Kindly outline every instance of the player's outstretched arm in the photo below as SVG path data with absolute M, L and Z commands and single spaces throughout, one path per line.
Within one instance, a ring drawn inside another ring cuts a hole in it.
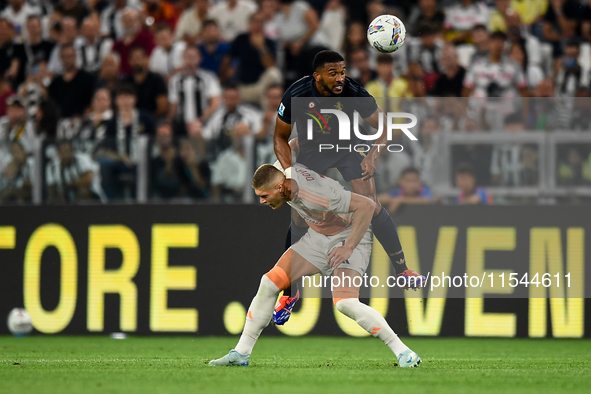
M 354 213 L 351 232 L 347 238 L 344 245 L 341 247 L 334 248 L 328 255 L 328 262 L 334 269 L 343 262 L 349 258 L 365 234 L 370 225 L 375 207 L 374 201 L 364 196 L 355 193 L 351 193 L 351 201 L 349 207 L 349 211 Z
M 283 186 L 288 194 L 291 192 L 291 165 L 292 167 L 291 158 L 291 151 L 288 140 L 291 133 L 291 125 L 281 120 L 278 115 L 276 122 L 273 139 L 274 143 L 274 150 L 277 158 L 284 170 L 287 179 L 284 181 Z

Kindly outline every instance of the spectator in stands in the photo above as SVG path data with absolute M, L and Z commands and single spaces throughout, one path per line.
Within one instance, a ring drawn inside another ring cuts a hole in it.
M 8 98 L 14 94 L 13 90 L 10 86 L 6 81 L 3 75 L 3 74 L 0 73 L 0 117 L 1 117 L 6 115 L 7 107 L 7 102 Z
M 343 45 L 346 27 L 345 23 L 347 16 L 347 8 L 343 5 L 341 0 L 329 0 L 321 14 L 320 27 L 327 38 L 329 43 L 328 47 L 334 51 L 341 52 Z
M 552 44 L 553 50 L 553 56 L 556 58 L 562 55 L 565 43 L 574 39 L 577 31 L 578 21 L 581 11 L 581 5 L 575 0 L 549 0 L 549 5 L 543 19 L 543 38 L 548 42 Z
M 264 20 L 264 26 L 265 36 L 273 40 L 277 40 L 279 35 L 279 26 L 277 25 L 275 17 L 278 10 L 278 0 L 261 0 L 259 4 L 259 10 Z M 345 36 L 343 33 L 343 37 Z
M 151 159 L 150 167 L 152 196 L 167 199 L 179 196 L 183 179 L 183 164 L 174 144 L 172 127 L 168 122 L 159 124 L 156 130 L 156 139 L 155 143 L 158 151 L 158 156 Z
M 385 112 L 395 112 L 399 110 L 400 97 L 411 97 L 412 95 L 409 90 L 408 80 L 405 78 L 394 78 L 394 59 L 389 54 L 380 54 L 377 58 L 377 78 L 365 85 L 366 90 L 375 97 L 378 104 Z
M 257 167 L 265 163 L 269 163 L 275 160 L 275 156 L 273 144 L 273 137 L 277 116 L 277 109 L 279 108 L 284 92 L 282 87 L 278 84 L 272 85 L 267 88 L 262 125 L 258 131 L 254 130 L 256 139 L 256 167 Z
M 563 56 L 555 60 L 554 71 L 554 83 L 555 91 L 558 96 L 574 97 L 580 90 L 588 90 L 590 85 L 590 70 L 583 68 L 579 62 L 579 44 L 574 40 L 567 42 Z
M 154 124 L 149 115 L 142 111 L 136 109 L 136 92 L 134 87 L 125 83 L 116 90 L 116 104 L 117 110 L 116 114 L 107 125 L 106 137 L 99 148 L 98 153 L 103 189 L 109 200 L 122 196 L 122 190 L 118 186 L 118 180 L 123 175 L 133 175 L 139 156 L 137 148 L 138 137 L 142 135 L 152 136 L 154 132 Z
M 281 82 L 281 74 L 275 66 L 276 49 L 273 41 L 265 37 L 264 32 L 263 19 L 261 13 L 255 13 L 251 15 L 249 22 L 248 33 L 239 34 L 232 43 L 230 50 L 224 59 L 221 68 L 221 73 L 224 81 L 230 80 L 231 76 L 235 72 L 242 99 L 248 102 L 262 106 L 263 95 L 269 85 Z M 231 70 L 231 64 L 235 59 L 238 64 L 235 70 Z
M 23 65 L 24 70 L 28 75 L 44 77 L 48 76 L 47 71 L 47 66 L 55 44 L 52 42 L 43 38 L 43 29 L 41 19 L 39 16 L 34 15 L 28 17 L 26 24 L 27 30 L 27 36 L 24 45 L 24 49 L 26 60 Z
M 507 37 L 510 44 L 518 43 L 524 45 L 528 59 L 528 65 L 541 66 L 542 64 L 542 49 L 541 44 L 538 38 L 529 32 L 527 28 L 522 23 L 519 14 L 513 11 L 509 11 L 506 16 L 505 20 L 507 27 Z
M 211 171 L 205 159 L 205 146 L 197 139 L 190 138 L 182 140 L 180 144 L 180 156 L 182 161 L 184 178 L 183 181 L 183 194 L 194 199 L 205 199 L 209 197 L 211 190 Z
M 61 48 L 67 46 L 71 46 L 75 48 L 78 35 L 78 27 L 75 19 L 71 17 L 64 17 L 58 26 L 60 26 L 59 41 L 55 46 L 51 54 L 47 68 L 50 73 L 54 75 L 58 75 L 64 73 L 64 66 L 62 62 L 62 53 Z M 76 67 L 80 68 L 82 65 L 82 60 L 77 51 L 75 51 L 76 56 L 75 61 Z
M 144 5 L 143 9 L 143 13 L 146 17 L 146 24 L 151 28 L 152 28 L 161 23 L 165 23 L 173 30 L 175 29 L 179 16 L 176 6 L 165 0 L 143 0 Z
M 10 145 L 10 160 L 5 167 L 1 169 L 0 178 L 0 203 L 11 202 L 23 203 L 31 201 L 31 197 L 33 170 L 34 165 L 33 158 L 27 158 L 27 152 L 19 141 L 13 141 Z
M 126 9 L 128 0 L 110 0 L 110 5 L 108 6 L 102 11 L 100 16 L 101 20 L 101 35 L 104 37 L 109 37 L 114 41 L 124 37 L 124 28 L 122 22 L 122 16 Z
M 376 79 L 378 75 L 376 71 L 371 68 L 370 65 L 367 49 L 355 49 L 351 54 L 351 59 L 350 68 L 347 72 L 358 82 L 364 86 Z
M 186 124 L 197 119 L 202 123 L 206 122 L 213 113 L 219 108 L 220 104 L 221 87 L 217 78 L 214 74 L 208 71 L 200 69 L 200 52 L 195 46 L 188 46 L 185 50 L 183 57 L 183 67 L 182 71 L 174 75 L 169 82 L 169 114 L 168 118 L 173 124 L 175 135 L 179 136 L 186 135 Z
M 280 6 L 279 11 L 276 16 L 276 21 L 279 28 L 279 41 L 284 48 L 286 68 L 284 74 L 287 84 L 294 81 L 307 74 L 312 74 L 312 64 L 313 58 L 319 51 L 327 49 L 330 43 L 324 33 L 319 29 L 320 25 L 318 16 L 316 12 L 306 1 L 298 0 L 279 0 Z
M 113 40 L 109 38 L 104 38 L 100 36 L 100 20 L 95 16 L 91 16 L 86 18 L 82 24 L 81 31 L 81 38 L 76 46 L 82 61 L 82 66 L 81 68 L 90 73 L 98 73 L 103 59 L 111 52 L 113 45 Z
M 510 9 L 518 13 L 523 24 L 529 27 L 530 26 L 540 21 L 547 10 L 548 6 L 548 2 L 546 1 L 530 0 L 526 1 L 520 0 L 511 0 Z
M 97 147 L 105 138 L 108 125 L 111 121 L 113 117 L 113 112 L 111 108 L 111 95 L 107 88 L 100 88 L 95 91 L 91 107 L 91 112 L 83 118 L 79 131 L 78 131 L 76 144 L 80 150 L 90 155 L 94 155 Z
M 204 21 L 201 36 L 201 43 L 198 47 L 200 51 L 202 59 L 201 67 L 206 70 L 210 71 L 215 74 L 219 75 L 222 62 L 224 58 L 230 49 L 230 45 L 222 40 L 220 31 L 216 21 L 211 19 Z
M 57 136 L 57 130 L 58 122 L 61 116 L 59 107 L 52 99 L 45 99 L 39 103 L 36 111 L 35 122 L 35 127 L 38 136 L 42 137 L 49 140 L 54 140 Z
M 507 33 L 507 26 L 506 22 L 507 16 L 511 11 L 510 6 L 511 0 L 496 0 L 494 1 L 496 9 L 490 14 L 490 18 L 488 22 L 488 30 L 492 32 L 499 31 Z
M 150 71 L 159 74 L 167 84 L 172 75 L 179 71 L 182 67 L 183 61 L 183 54 L 187 44 L 183 41 L 175 41 L 173 31 L 168 24 L 162 23 L 155 26 L 154 30 L 157 47 L 155 48 L 150 57 L 149 67 Z
M 66 118 L 75 117 L 81 117 L 90 104 L 92 99 L 93 89 L 95 85 L 95 80 L 93 76 L 85 71 L 78 68 L 76 64 L 76 51 L 73 45 L 66 44 L 60 45 L 61 59 L 64 71 L 62 75 L 56 76 L 48 87 L 48 95 L 59 105 L 62 116 Z
M 388 212 L 395 213 L 402 204 L 429 204 L 433 202 L 433 196 L 429 187 L 422 185 L 419 171 L 413 167 L 407 167 L 402 172 L 398 181 L 398 186 L 387 193 L 383 193 L 378 196 L 378 199 L 381 204 L 387 208 Z
M 458 44 L 466 44 L 470 43 L 471 32 L 474 27 L 481 24 L 486 26 L 489 16 L 489 11 L 485 4 L 476 0 L 458 0 L 453 4 L 445 9 L 446 19 L 444 23 L 445 35 L 446 40 Z
M 208 17 L 208 13 L 211 3 L 207 0 L 193 0 L 193 5 L 182 13 L 176 27 L 175 36 L 177 40 L 184 40 L 189 43 L 197 43 L 199 40 L 199 34 L 203 28 L 203 24 Z
M 438 79 L 437 79 L 433 88 L 430 92 L 430 95 L 441 97 L 449 96 L 456 97 L 461 97 L 462 94 L 463 82 L 467 70 L 459 64 L 457 52 L 454 45 L 448 44 L 442 48 L 439 60 L 442 68 L 442 72 Z
M 17 88 L 18 81 L 17 80 L 20 63 L 18 47 L 13 41 L 14 33 L 14 29 L 11 22 L 0 17 L 0 73 L 4 76 L 5 80 L 11 84 L 13 89 Z
M 111 53 L 104 58 L 99 72 L 96 84 L 97 88 L 106 88 L 113 94 L 120 80 L 119 77 L 120 59 L 118 55 L 114 53 Z
M 140 46 L 131 48 L 129 54 L 130 58 L 129 63 L 131 67 L 132 74 L 125 79 L 125 82 L 133 86 L 136 90 L 136 107 L 148 113 L 155 119 L 166 116 L 168 111 L 167 88 L 163 79 L 159 74 L 149 71 L 149 58 L 144 48 Z
M 530 64 L 525 45 L 522 41 L 512 42 L 509 52 L 509 58 L 520 66 L 525 76 L 528 88 L 531 92 L 544 78 L 543 72 L 539 66 L 534 64 Z
M 470 63 L 474 63 L 477 59 L 483 59 L 487 58 L 489 50 L 490 37 L 485 25 L 481 24 L 475 26 L 472 30 L 472 41 L 474 44 L 475 51 L 472 55 Z
M 473 95 L 477 97 L 512 97 L 516 95 L 516 90 L 523 96 L 528 96 L 527 86 L 522 69 L 516 64 L 503 54 L 506 36 L 503 32 L 495 32 L 491 35 L 489 47 L 489 53 L 487 58 L 478 58 L 469 68 L 464 81 L 464 98 Z
M 488 205 L 493 203 L 493 199 L 484 188 L 476 186 L 476 177 L 472 166 L 468 163 L 460 163 L 455 170 L 455 183 L 459 190 L 459 194 L 455 201 L 458 204 Z
M 522 144 L 504 142 L 493 145 L 490 170 L 491 176 L 491 184 L 499 186 L 510 186 L 514 187 L 523 185 L 523 169 L 521 159 Z M 523 132 L 525 128 L 520 114 L 515 113 L 507 117 L 505 121 L 505 133 L 514 133 Z
M 28 3 L 24 0 L 8 0 L 8 5 L 0 14 L 0 18 L 6 19 L 8 21 L 12 24 L 15 31 L 15 40 L 19 43 L 23 41 L 26 36 L 26 29 L 27 19 L 31 16 L 36 15 L 40 15 L 41 11 L 37 6 Z
M 70 17 L 74 18 L 79 26 L 86 17 L 89 16 L 90 12 L 86 5 L 79 0 L 61 0 L 61 2 L 55 6 L 55 12 L 65 17 Z
M 565 156 L 560 159 L 557 170 L 557 181 L 558 185 L 567 186 L 576 186 L 591 185 L 591 157 L 585 158 L 581 151 L 581 148 L 576 146 L 569 147 Z
M 23 101 L 18 96 L 14 95 L 6 100 L 7 108 L 7 114 L 0 118 L 0 143 L 4 142 L 15 141 L 20 142 L 23 147 L 27 152 L 31 152 L 33 148 L 33 140 L 35 136 L 35 131 L 33 123 L 29 118 Z
M 424 77 L 425 87 L 428 91 L 432 89 L 441 72 L 439 63 L 439 59 L 441 55 L 441 51 L 444 45 L 444 42 L 438 38 L 439 31 L 429 24 L 424 24 L 419 27 L 419 39 L 412 42 L 409 59 L 410 62 L 416 62 L 421 65 L 424 73 Z
M 250 136 L 261 129 L 262 117 L 260 112 L 254 108 L 241 103 L 241 98 L 239 90 L 234 86 L 230 85 L 223 88 L 223 105 L 212 115 L 210 120 L 205 126 L 203 130 L 203 137 L 208 143 L 208 151 L 213 159 L 223 151 L 232 147 L 235 138 Z
M 521 150 L 521 165 L 522 169 L 521 176 L 522 186 L 539 186 L 539 146 L 534 144 L 524 144 Z
M 147 55 L 150 56 L 155 46 L 154 37 L 150 31 L 142 27 L 142 22 L 139 13 L 133 9 L 128 9 L 122 14 L 121 22 L 124 30 L 123 37 L 117 40 L 113 47 L 113 51 L 119 54 L 121 63 L 120 66 L 120 72 L 125 76 L 131 75 L 131 66 L 129 63 L 129 55 L 132 48 L 138 46 L 143 47 Z
M 408 19 L 407 25 L 409 30 L 408 33 L 414 36 L 419 36 L 419 27 L 423 24 L 428 24 L 433 27 L 437 31 L 442 31 L 445 20 L 445 12 L 439 8 L 436 0 L 419 0 L 418 5 L 414 7 Z
M 222 33 L 223 37 L 226 42 L 232 42 L 238 35 L 247 31 L 249 19 L 257 10 L 257 4 L 249 0 L 222 0 L 212 7 L 209 13 L 208 18 L 214 19 L 217 23 Z
M 587 4 L 585 4 L 581 13 L 581 21 L 580 19 L 581 27 L 581 35 L 583 40 L 591 44 L 591 2 L 587 1 Z
M 100 185 L 99 175 L 95 164 L 87 154 L 75 152 L 71 141 L 62 140 L 58 145 L 57 157 L 49 162 L 46 166 L 46 184 L 48 188 L 49 202 L 77 202 L 87 200 L 103 200 L 103 195 Z
M 348 26 L 343 47 L 346 64 L 350 64 L 353 51 L 360 49 L 367 50 L 368 46 L 366 34 L 366 27 L 363 23 L 359 22 L 353 22 Z
M 423 182 L 428 185 L 433 185 L 435 168 L 435 159 L 438 153 L 438 137 L 439 125 L 435 117 L 427 117 L 421 122 L 418 138 L 420 142 L 419 144 L 412 144 L 410 148 L 413 163 L 414 167 L 420 171 Z

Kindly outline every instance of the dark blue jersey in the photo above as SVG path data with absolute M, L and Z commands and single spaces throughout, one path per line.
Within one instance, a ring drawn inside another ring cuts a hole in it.
M 361 118 L 369 118 L 378 108 L 375 99 L 357 82 L 349 77 L 345 78 L 343 92 L 339 95 L 325 97 L 320 94 L 314 86 L 315 79 L 311 76 L 306 76 L 292 84 L 285 93 L 278 110 L 278 117 L 286 123 L 297 126 L 298 138 L 300 153 L 298 157 L 298 162 L 320 173 L 324 173 L 328 168 L 339 168 L 342 174 L 344 170 L 349 174 L 344 178 L 356 179 L 361 176 L 360 162 L 365 155 L 352 149 L 336 149 L 337 145 L 353 145 L 367 143 L 355 137 L 352 129 L 354 121 L 354 111 L 358 112 Z M 339 126 L 337 116 L 329 113 L 321 113 L 323 109 L 335 109 L 344 112 L 349 118 L 351 127 L 350 134 L 352 139 L 345 141 L 339 141 Z M 335 146 L 335 149 L 320 151 L 319 147 L 326 144 Z M 309 138 L 308 128 L 311 124 L 312 139 Z M 360 126 L 360 132 L 365 134 Z

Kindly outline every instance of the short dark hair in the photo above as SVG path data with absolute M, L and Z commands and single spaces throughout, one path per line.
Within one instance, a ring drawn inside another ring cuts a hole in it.
M 145 56 L 149 55 L 148 54 L 147 49 L 140 45 L 135 45 L 131 47 L 129 51 L 129 57 L 131 57 L 132 53 L 136 52 L 137 51 L 142 51 Z
M 164 22 L 159 22 L 161 23 L 157 23 L 154 27 L 154 32 L 156 33 L 167 30 L 172 32 L 172 29 L 169 24 L 168 24 Z
M 280 170 L 270 164 L 263 164 L 256 170 L 253 176 L 252 181 L 252 187 L 255 189 L 260 189 L 268 185 L 269 182 L 279 175 L 282 174 Z
M 75 51 L 76 49 L 74 45 L 70 43 L 65 43 L 67 44 L 61 44 L 60 47 L 60 54 L 66 49 L 73 49 Z
M 426 22 L 424 22 L 419 25 L 418 31 L 418 35 L 421 36 L 434 35 L 438 33 L 439 29 L 434 24 Z
M 467 174 L 472 176 L 475 177 L 475 171 L 473 165 L 470 163 L 465 162 L 458 164 L 455 169 L 455 173 L 456 175 L 461 174 Z
M 472 31 L 474 31 L 479 30 L 484 31 L 488 33 L 487 27 L 483 24 L 478 24 L 474 26 L 473 25 Z
M 379 54 L 376 59 L 377 64 L 393 64 L 394 62 L 394 61 L 393 57 L 389 54 Z
M 215 25 L 216 27 L 220 27 L 219 26 L 216 20 L 212 19 L 206 19 L 202 24 L 202 29 L 203 29 L 210 25 Z
M 136 90 L 135 90 L 134 86 L 128 83 L 123 83 L 116 88 L 115 94 L 116 96 L 125 95 L 130 95 L 137 96 Z
M 497 30 L 498 31 L 494 31 L 491 35 L 490 33 L 490 40 L 500 40 L 505 41 L 507 40 L 507 36 L 504 32 Z
M 318 52 L 315 56 L 313 60 L 313 68 L 315 71 L 324 67 L 326 63 L 331 63 L 344 62 L 344 58 L 338 52 L 330 50 L 325 50 Z
M 410 166 L 412 167 L 407 167 L 404 169 L 402 171 L 399 177 L 401 178 L 408 174 L 415 174 L 420 177 L 420 173 L 418 169 L 415 167 Z
M 578 50 L 580 47 L 579 42 L 575 39 L 570 39 L 566 41 L 565 47 L 576 47 Z

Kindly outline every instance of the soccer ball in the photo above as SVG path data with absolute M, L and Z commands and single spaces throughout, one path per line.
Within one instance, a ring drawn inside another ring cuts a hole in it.
M 367 38 L 370 44 L 378 51 L 384 53 L 391 53 L 396 51 L 402 47 L 406 37 L 406 28 L 400 19 L 392 15 L 382 15 L 375 18 L 370 24 L 367 33 Z
M 31 332 L 33 328 L 32 322 L 31 318 L 29 314 L 25 309 L 19 308 L 15 308 L 9 313 L 7 322 L 9 330 L 13 335 L 18 336 L 23 336 Z

